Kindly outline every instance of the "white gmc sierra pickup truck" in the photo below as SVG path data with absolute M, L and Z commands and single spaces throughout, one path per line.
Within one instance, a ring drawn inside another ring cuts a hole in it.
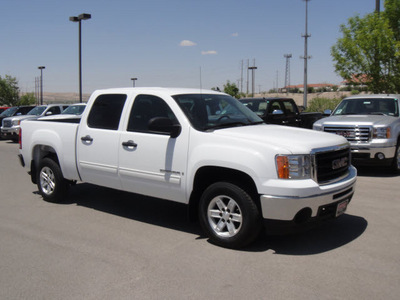
M 264 224 L 267 229 L 302 227 L 339 216 L 344 212 L 353 195 L 356 179 L 356 169 L 350 164 L 350 145 L 343 137 L 304 129 L 265 124 L 258 116 L 235 99 L 224 93 L 205 90 L 161 88 L 121 88 L 97 91 L 93 93 L 80 120 L 23 121 L 21 125 L 19 158 L 46 201 L 62 201 L 71 182 L 80 181 L 187 204 L 191 216 L 198 217 L 200 224 L 212 242 L 224 247 L 239 248 L 251 243 L 258 235 Z

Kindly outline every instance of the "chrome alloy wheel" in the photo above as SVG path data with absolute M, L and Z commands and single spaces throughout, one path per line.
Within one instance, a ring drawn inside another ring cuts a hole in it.
M 45 166 L 45 167 L 42 168 L 40 174 L 40 184 L 42 192 L 46 194 L 46 195 L 50 195 L 54 192 L 56 185 L 55 181 L 55 177 L 54 173 L 51 168 Z
M 236 201 L 227 196 L 221 195 L 212 199 L 209 203 L 207 212 L 209 225 L 214 231 L 216 235 L 223 237 L 232 237 L 236 235 L 240 230 L 242 226 L 243 219 L 241 210 Z

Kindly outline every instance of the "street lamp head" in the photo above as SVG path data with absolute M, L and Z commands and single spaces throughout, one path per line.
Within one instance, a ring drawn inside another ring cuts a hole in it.
M 38 69 L 43 70 L 41 69 L 45 69 L 45 66 L 39 66 Z
M 80 14 L 78 17 L 79 20 L 84 20 L 91 19 L 91 14 L 83 13 L 84 14 Z
M 72 17 L 69 17 L 69 20 L 73 22 L 79 22 L 79 21 L 78 17 L 74 16 L 70 16 Z

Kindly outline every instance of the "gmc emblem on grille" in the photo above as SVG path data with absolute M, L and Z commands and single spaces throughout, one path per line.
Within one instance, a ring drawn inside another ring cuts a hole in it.
M 332 169 L 335 170 L 340 168 L 345 167 L 348 165 L 348 157 L 342 157 L 344 158 L 337 159 L 332 161 Z
M 337 131 L 336 134 L 344 137 L 347 138 L 351 136 L 351 132 L 347 131 Z

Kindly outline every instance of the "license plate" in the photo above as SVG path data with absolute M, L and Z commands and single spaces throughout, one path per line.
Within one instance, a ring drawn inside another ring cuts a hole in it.
M 348 203 L 349 203 L 349 200 L 346 200 L 341 202 L 337 205 L 336 216 L 336 217 L 341 215 L 346 211 Z

